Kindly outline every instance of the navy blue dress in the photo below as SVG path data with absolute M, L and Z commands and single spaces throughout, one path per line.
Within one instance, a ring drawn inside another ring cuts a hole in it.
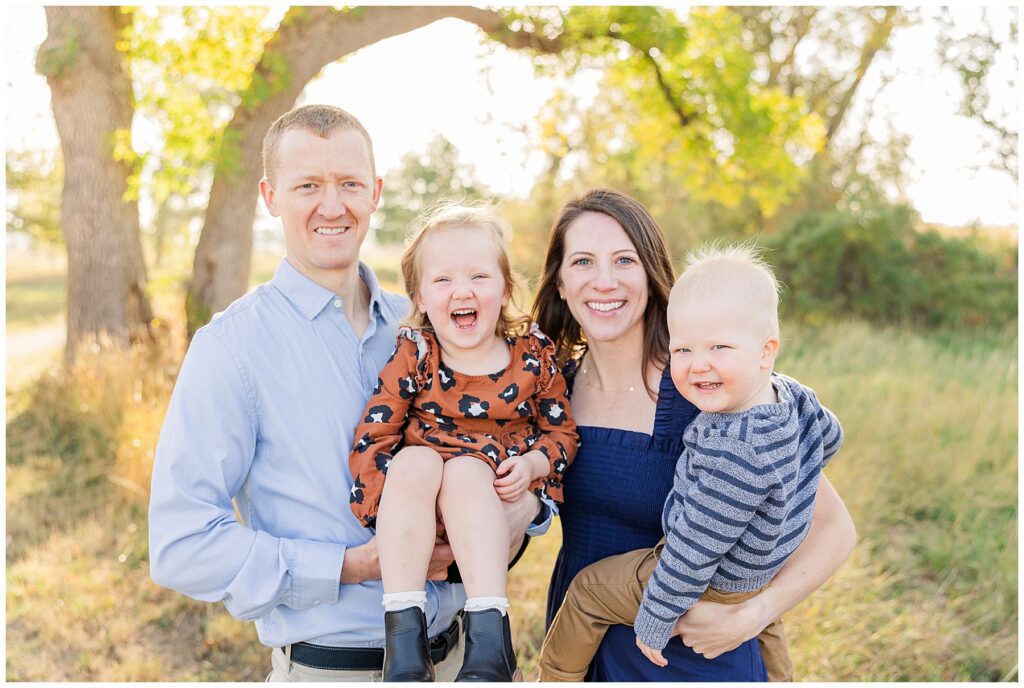
M 656 545 L 662 535 L 661 518 L 663 505 L 672 487 L 676 462 L 682 452 L 682 432 L 699 411 L 676 391 L 667 366 L 661 379 L 653 434 L 610 428 L 579 426 L 580 448 L 564 479 L 564 503 L 560 509 L 563 543 L 552 574 L 547 603 L 547 627 L 551 622 L 574 576 L 586 566 L 602 558 Z M 646 659 L 636 646 L 632 626 L 614 626 L 609 629 L 589 670 L 587 681 L 767 681 L 756 638 L 710 661 L 685 646 L 678 638 L 672 638 L 663 653 L 669 665 L 661 669 Z M 571 389 L 575 367 L 570 363 L 565 372 Z

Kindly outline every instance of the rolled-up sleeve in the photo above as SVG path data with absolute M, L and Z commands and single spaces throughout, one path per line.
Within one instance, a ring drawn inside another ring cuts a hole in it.
M 259 619 L 281 604 L 296 609 L 337 601 L 345 547 L 341 544 L 277 537 L 242 525 L 236 516 L 232 499 L 243 486 L 255 456 L 259 432 L 259 408 L 248 372 L 212 330 L 200 330 L 193 339 L 185 358 L 169 405 L 158 444 L 153 471 L 149 515 L 150 569 L 154 582 L 202 601 L 223 601 L 231 614 L 241 619 Z

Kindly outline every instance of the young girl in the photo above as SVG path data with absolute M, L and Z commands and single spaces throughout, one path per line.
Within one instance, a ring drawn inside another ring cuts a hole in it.
M 350 458 L 353 486 L 350 502 L 354 513 L 366 527 L 376 527 L 385 606 L 384 681 L 433 681 L 426 636 L 425 581 L 441 519 L 467 591 L 465 660 L 456 680 L 511 681 L 517 672 L 507 615 L 506 577 L 510 543 L 503 502 L 515 502 L 528 488 L 544 501 L 561 501 L 563 473 L 575 454 L 578 438 L 570 416 L 565 383 L 557 368 L 553 343 L 525 318 L 513 319 L 507 311 L 514 283 L 505 243 L 503 223 L 485 208 L 447 205 L 429 215 L 406 248 L 400 265 L 413 308 L 365 411 Z

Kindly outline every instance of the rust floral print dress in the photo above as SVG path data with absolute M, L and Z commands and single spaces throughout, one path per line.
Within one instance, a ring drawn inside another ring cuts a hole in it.
M 349 459 L 353 485 L 350 496 L 351 509 L 365 527 L 374 527 L 388 465 L 394 454 L 404 446 L 427 446 L 436 450 L 444 460 L 465 455 L 476 457 L 495 469 L 504 459 L 536 449 L 547 455 L 551 470 L 545 478 L 533 481 L 529 489 L 539 497 L 562 502 L 562 476 L 577 450 L 578 436 L 570 412 L 565 381 L 556 365 L 554 344 L 533 324 L 529 335 L 506 338 L 512 354 L 507 368 L 488 375 L 466 375 L 453 370 L 442 363 L 440 346 L 430 329 L 400 327 L 396 349 L 382 371 L 355 434 L 355 443 Z

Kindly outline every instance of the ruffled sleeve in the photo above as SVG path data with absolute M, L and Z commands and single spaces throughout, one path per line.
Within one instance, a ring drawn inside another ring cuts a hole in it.
M 533 322 L 529 336 L 529 349 L 540 368 L 534 396 L 537 413 L 536 422 L 539 432 L 538 438 L 531 448 L 541 451 L 548 459 L 550 467 L 549 474 L 544 478 L 533 482 L 529 488 L 541 499 L 547 498 L 561 504 L 563 496 L 562 481 L 564 472 L 575 456 L 579 439 L 569 405 L 566 381 L 560 371 L 556 361 L 556 349 L 554 344 Z
M 415 365 L 413 369 L 414 379 L 421 389 L 427 381 L 430 369 L 430 361 L 436 351 L 436 340 L 431 330 L 404 326 L 399 328 L 398 335 L 399 341 L 405 340 L 415 345 Z

